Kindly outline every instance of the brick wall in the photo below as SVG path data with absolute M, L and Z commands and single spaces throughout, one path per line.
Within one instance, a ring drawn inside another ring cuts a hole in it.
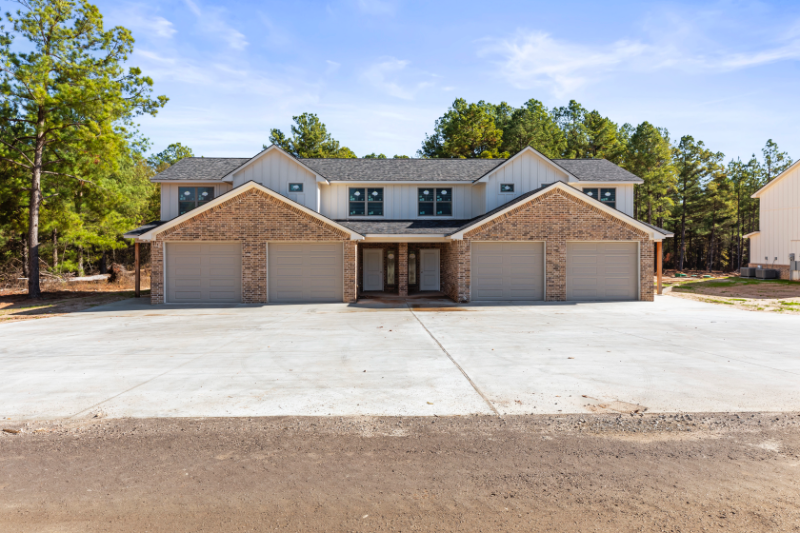
M 771 265 L 765 262 L 759 263 L 752 263 L 752 262 L 747 265 L 753 268 L 757 268 L 760 266 L 765 269 L 773 269 L 779 271 L 779 279 L 791 280 L 791 273 L 789 265 Z
M 446 265 L 448 293 L 456 301 L 468 301 L 470 293 L 470 241 L 544 241 L 546 245 L 546 289 L 548 301 L 566 301 L 566 269 L 567 241 L 640 241 L 641 258 L 640 273 L 641 301 L 654 301 L 654 248 L 649 236 L 644 232 L 577 198 L 554 189 L 522 205 L 466 234 L 463 242 L 453 242 Z
M 349 234 L 334 227 L 272 196 L 255 189 L 250 189 L 159 234 L 152 244 L 151 267 L 151 302 L 157 304 L 164 303 L 164 275 L 163 270 L 164 242 L 179 241 L 193 242 L 200 241 L 229 241 L 240 242 L 242 246 L 242 298 L 244 303 L 265 303 L 267 299 L 267 279 L 266 244 L 270 241 L 340 241 L 344 243 L 344 302 L 353 302 L 356 298 L 356 280 L 357 268 L 356 243 L 350 240 Z

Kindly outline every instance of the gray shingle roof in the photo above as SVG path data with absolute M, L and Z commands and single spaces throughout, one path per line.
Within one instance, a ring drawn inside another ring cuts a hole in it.
M 168 221 L 154 221 L 131 230 L 127 232 L 122 236 L 125 238 L 135 238 L 151 230 L 152 229 L 161 226 Z
M 635 175 L 611 162 L 604 159 L 554 159 L 553 162 L 576 177 L 581 181 L 643 183 L 643 180 Z
M 158 180 L 193 181 L 220 180 L 230 172 L 241 166 L 252 158 L 219 158 L 191 157 L 182 159 L 162 172 L 156 175 L 153 179 Z
M 453 232 L 464 225 L 468 221 L 464 220 L 455 220 L 450 219 L 446 220 L 336 220 L 337 223 L 354 231 L 362 235 L 371 234 L 447 234 Z
M 425 181 L 454 181 L 473 182 L 507 160 L 501 159 L 340 159 L 300 159 L 301 162 L 322 176 L 332 181 L 389 181 L 402 182 Z

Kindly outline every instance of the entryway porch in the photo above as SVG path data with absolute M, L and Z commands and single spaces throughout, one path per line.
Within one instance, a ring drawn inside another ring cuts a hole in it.
M 408 242 L 369 242 L 358 244 L 357 254 L 358 260 L 358 295 L 363 298 L 412 297 L 443 297 L 442 287 L 443 281 L 442 259 L 444 243 Z

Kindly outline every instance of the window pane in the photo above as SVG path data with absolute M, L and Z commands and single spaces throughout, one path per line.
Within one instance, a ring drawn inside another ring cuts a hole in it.
M 607 189 L 601 189 L 600 193 L 600 197 L 601 201 L 606 202 L 615 202 L 616 196 L 616 189 L 612 188 Z
M 598 189 L 594 188 L 586 189 L 586 188 L 582 190 L 584 193 L 593 198 L 598 199 Z
M 371 188 L 367 190 L 368 194 L 368 201 L 374 201 L 383 202 L 383 188 Z
M 431 202 L 419 202 L 419 207 L 418 211 L 420 216 L 432 216 L 434 213 L 434 204 Z
M 289 191 L 292 192 L 303 192 L 303 184 L 301 183 L 290 183 L 289 186 Z
M 614 202 L 604 202 L 604 204 L 614 209 L 616 209 L 616 203 Z
M 437 202 L 436 207 L 436 216 L 452 216 L 452 203 L 448 202 L 442 203 Z
M 420 202 L 432 202 L 434 198 L 434 188 L 422 189 L 421 187 L 418 191 L 418 198 Z
M 368 207 L 367 214 L 371 216 L 383 216 L 383 202 L 368 202 Z
M 350 201 L 365 201 L 365 188 L 350 188 L 349 193 L 349 197 Z
M 509 184 L 505 183 L 500 185 L 500 192 L 503 193 L 513 193 L 514 191 L 514 184 Z
M 201 205 L 214 199 L 214 187 L 198 187 L 197 189 L 198 205 Z
M 189 201 L 187 202 L 179 202 L 179 215 L 185 214 L 195 208 L 195 202 L 193 201 Z
M 349 207 L 349 215 L 354 216 L 361 216 L 365 214 L 365 202 L 350 202 Z
M 179 201 L 196 201 L 196 187 L 179 187 Z
M 448 202 L 452 201 L 452 189 L 448 188 L 446 189 L 436 189 L 436 202 Z

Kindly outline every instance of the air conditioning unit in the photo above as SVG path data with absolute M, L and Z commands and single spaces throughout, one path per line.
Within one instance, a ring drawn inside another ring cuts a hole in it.
M 756 269 L 756 277 L 759 279 L 779 279 L 779 271 L 774 269 L 765 269 Z
M 741 267 L 740 272 L 740 277 L 747 278 L 754 278 L 755 276 L 755 271 L 756 269 L 752 267 Z

